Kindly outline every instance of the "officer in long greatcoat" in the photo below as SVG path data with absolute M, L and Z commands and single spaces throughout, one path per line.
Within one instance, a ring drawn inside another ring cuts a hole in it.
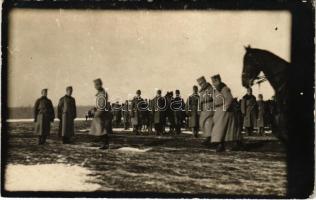
M 77 116 L 76 109 L 76 104 L 75 99 L 71 96 L 74 89 L 70 86 L 66 88 L 66 95 L 61 98 L 60 98 L 57 109 L 58 114 L 57 115 L 60 121 L 59 126 L 59 133 L 61 137 L 62 135 L 63 141 L 63 143 L 66 144 L 70 143 L 71 137 L 74 136 L 74 120 Z
M 170 107 L 173 112 L 174 120 L 174 125 L 176 133 L 176 134 L 180 134 L 181 132 L 182 123 L 184 118 L 185 104 L 183 98 L 181 98 L 179 89 L 175 91 L 176 96 L 172 101 Z
M 199 125 L 199 117 L 200 107 L 199 109 L 200 102 L 200 98 L 198 92 L 198 88 L 195 84 L 195 86 L 193 86 L 193 93 L 192 95 L 188 97 L 185 107 L 186 107 L 186 114 L 188 117 L 189 118 L 188 123 L 189 128 L 193 129 L 192 130 L 192 135 L 193 133 L 194 137 L 198 137 Z
M 131 122 L 133 126 L 133 132 L 137 134 L 139 134 L 141 132 L 142 124 L 141 107 L 143 100 L 141 97 L 141 91 L 139 90 L 136 91 L 136 96 L 133 98 L 131 106 Z
M 211 133 L 213 125 L 213 117 L 214 113 L 213 102 L 213 89 L 212 85 L 208 82 L 206 80 L 204 76 L 203 76 L 196 80 L 197 81 L 201 89 L 200 90 L 200 106 L 201 110 L 200 114 L 199 125 L 200 128 L 203 132 L 206 137 L 205 141 L 202 143 L 205 145 L 209 145 L 211 141 Z
M 215 88 L 213 100 L 214 100 L 215 112 L 213 119 L 214 125 L 212 128 L 212 135 L 211 139 L 212 143 L 218 144 L 217 148 L 217 152 L 225 151 L 225 142 L 236 142 L 241 140 L 241 136 L 238 130 L 238 122 L 235 115 L 234 110 L 231 109 L 231 105 L 234 99 L 230 90 L 226 85 L 226 84 L 221 81 L 221 77 L 218 74 L 211 77 L 213 84 Z
M 129 106 L 129 103 L 127 99 L 124 104 L 122 106 L 122 112 L 123 118 L 124 130 L 128 130 L 130 122 Z
M 162 97 L 161 94 L 161 90 L 157 90 L 157 94 L 152 101 L 152 105 L 153 119 L 154 127 L 157 135 L 163 134 L 163 129 L 165 122 L 165 115 L 166 105 L 166 101 L 165 97 Z
M 265 110 L 266 110 L 265 106 L 265 102 L 263 100 L 263 95 L 261 94 L 259 94 L 258 97 L 257 105 L 258 107 L 257 124 L 258 132 L 261 136 L 262 135 L 264 134 L 265 118 Z
M 94 115 L 91 125 L 90 133 L 88 134 L 99 136 L 101 137 L 102 145 L 99 149 L 108 149 L 109 147 L 109 139 L 108 134 L 110 134 L 110 126 L 108 126 L 106 122 L 110 120 L 111 121 L 112 119 L 110 118 L 111 114 L 109 110 L 108 94 L 107 93 L 102 86 L 102 80 L 97 78 L 94 82 L 95 89 L 97 90 L 96 99 L 96 105 L 93 109 Z
M 252 95 L 252 89 L 250 88 L 247 89 L 247 94 L 243 96 L 241 106 L 241 110 L 244 117 L 243 126 L 245 127 L 247 134 L 251 135 L 253 133 L 253 129 L 255 125 L 256 127 L 257 115 L 257 104 L 256 99 L 254 95 Z
M 46 140 L 50 133 L 50 128 L 51 124 L 54 120 L 55 116 L 53 105 L 51 100 L 47 98 L 48 89 L 43 89 L 41 92 L 42 96 L 38 99 L 36 101 L 34 107 L 34 114 L 35 130 L 35 134 L 39 135 L 39 145 L 41 145 L 45 144 Z

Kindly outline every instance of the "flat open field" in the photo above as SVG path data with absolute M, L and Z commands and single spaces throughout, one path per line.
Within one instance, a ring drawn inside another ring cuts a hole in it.
M 6 187 L 10 191 L 27 190 L 45 191 L 49 190 L 66 191 L 107 191 L 140 192 L 183 193 L 196 194 L 201 193 L 235 195 L 274 195 L 283 196 L 286 192 L 286 156 L 280 143 L 270 136 L 258 137 L 244 137 L 245 148 L 241 151 L 227 151 L 223 153 L 216 153 L 214 149 L 210 149 L 201 145 L 203 138 L 194 139 L 189 133 L 175 136 L 134 135 L 129 132 L 115 131 L 111 138 L 111 150 L 99 150 L 98 138 L 87 134 L 84 130 L 89 128 L 89 122 L 81 121 L 76 121 L 76 134 L 74 144 L 63 145 L 57 135 L 58 122 L 55 122 L 47 144 L 42 146 L 37 145 L 37 136 L 33 134 L 33 123 L 19 122 L 9 123 L 8 160 Z M 30 180 L 28 184 L 23 184 L 26 180 Z

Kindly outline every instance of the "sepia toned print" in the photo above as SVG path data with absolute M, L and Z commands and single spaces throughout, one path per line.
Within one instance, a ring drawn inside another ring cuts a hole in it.
M 287 128 L 288 119 L 285 113 L 288 108 L 288 72 L 290 64 L 292 13 L 285 11 L 158 11 L 140 10 L 136 11 L 88 10 L 13 9 L 9 14 L 8 95 L 8 132 L 10 136 L 5 174 L 5 189 L 9 191 L 144 192 L 184 194 L 264 195 L 285 196 L 287 192 L 286 148 L 289 142 Z

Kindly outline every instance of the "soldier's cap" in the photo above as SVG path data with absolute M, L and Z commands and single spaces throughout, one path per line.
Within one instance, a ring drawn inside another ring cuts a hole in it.
M 141 90 L 138 89 L 136 92 L 136 94 L 141 94 Z
M 98 79 L 95 79 L 94 82 L 95 84 L 99 84 L 102 85 L 102 81 L 99 77 Z
M 72 86 L 68 86 L 67 88 L 66 86 L 66 92 L 68 90 L 72 90 L 74 88 Z
M 157 94 L 161 94 L 162 91 L 159 89 L 158 91 L 157 89 Z
M 40 91 L 42 92 L 47 92 L 48 90 L 49 89 L 45 88 Z
M 211 76 L 211 79 L 214 80 L 221 80 L 221 76 L 218 74 Z
M 176 89 L 178 90 L 175 90 L 175 94 L 180 94 L 180 90 Z
M 206 81 L 206 80 L 204 76 L 201 76 L 201 77 L 197 79 L 197 81 L 199 84 L 207 82 Z
M 198 87 L 199 86 L 194 85 L 193 88 L 194 89 L 196 89 L 197 91 Z

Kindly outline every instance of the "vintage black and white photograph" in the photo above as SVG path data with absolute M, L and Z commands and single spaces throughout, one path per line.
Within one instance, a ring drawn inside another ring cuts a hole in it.
M 289 78 L 292 65 L 293 13 L 287 10 L 157 10 L 143 9 L 133 10 L 12 8 L 8 13 L 7 48 L 7 117 L 4 122 L 6 127 L 4 177 L 3 188 L 7 192 L 76 192 L 105 194 L 112 192 L 138 194 L 173 194 L 182 195 L 207 194 L 227 196 L 284 197 L 288 195 L 288 149 L 291 144 L 288 126 L 293 122 L 288 115 L 290 89 Z M 303 90 L 299 95 L 304 96 Z

